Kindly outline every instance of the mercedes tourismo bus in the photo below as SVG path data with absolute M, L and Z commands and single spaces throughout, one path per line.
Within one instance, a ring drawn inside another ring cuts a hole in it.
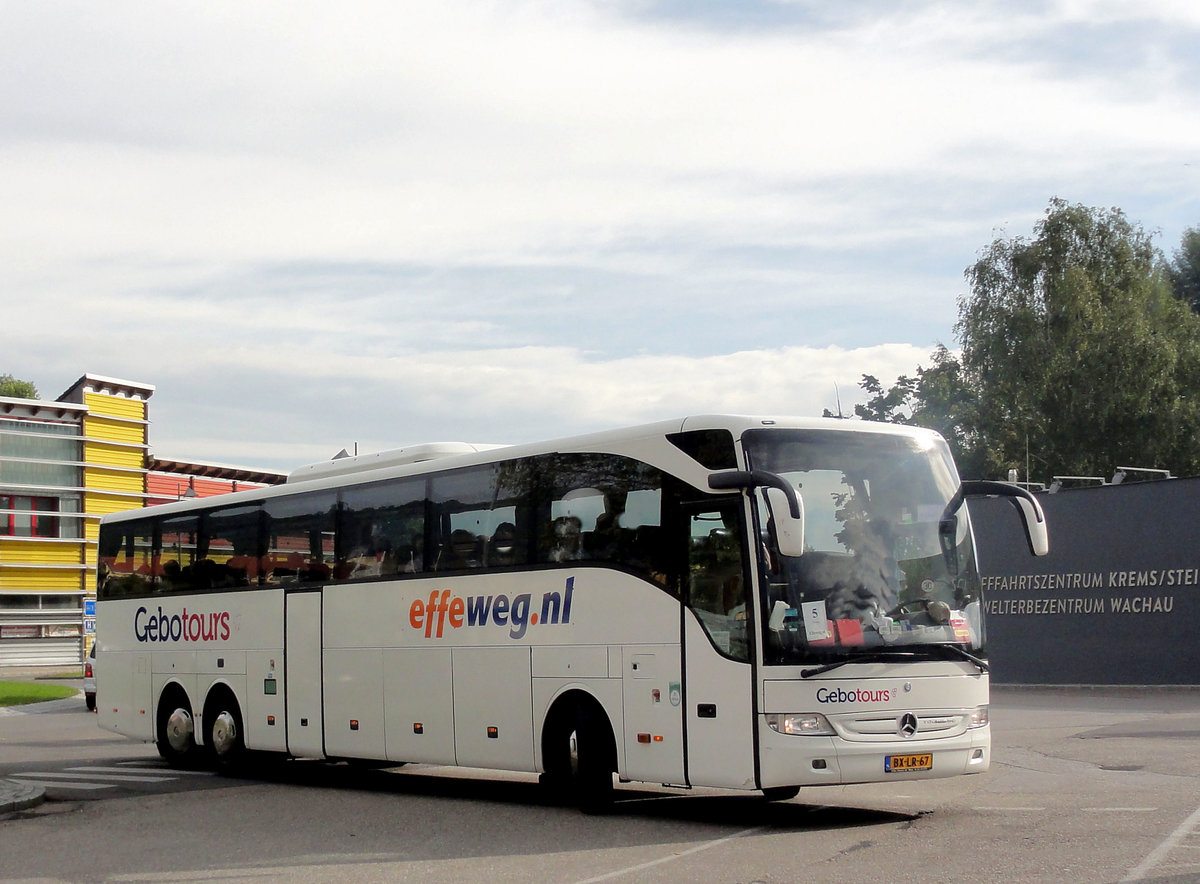
M 547 786 L 590 807 L 612 800 L 613 780 L 762 791 L 769 799 L 789 798 L 804 786 L 918 779 L 984 772 L 990 760 L 988 665 L 979 576 L 965 497 L 982 494 L 1011 496 L 1034 553 L 1046 552 L 1046 528 L 1039 504 L 1019 486 L 959 480 L 944 440 L 932 431 L 886 424 L 829 420 L 706 416 L 512 448 L 437 443 L 299 468 L 280 486 L 108 515 L 100 523 L 97 638 L 106 664 L 98 699 L 102 727 L 151 742 L 173 763 L 238 764 L 253 750 L 288 757 L 445 765 L 538 773 Z

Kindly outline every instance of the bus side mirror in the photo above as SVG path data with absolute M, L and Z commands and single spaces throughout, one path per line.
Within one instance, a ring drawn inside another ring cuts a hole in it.
M 777 545 L 781 554 L 794 557 L 802 555 L 804 551 L 804 515 L 803 502 L 796 488 L 781 477 L 768 471 L 757 470 L 749 471 L 728 470 L 714 473 L 709 476 L 709 487 L 714 490 L 745 489 L 764 487 L 769 512 L 775 528 Z
M 1032 554 L 1036 556 L 1046 556 L 1049 551 L 1049 543 L 1047 527 L 1045 517 L 1039 502 L 1033 498 L 1014 497 L 1010 499 L 1020 514 Z
M 790 557 L 799 557 L 804 553 L 805 517 L 803 498 L 797 493 L 796 498 L 800 515 L 793 515 L 789 499 L 783 491 L 774 487 L 767 487 L 765 491 L 769 511 L 774 524 L 777 547 L 782 555 Z
M 1046 556 L 1049 551 L 1049 543 L 1046 519 L 1040 503 L 1032 494 L 1020 486 L 999 482 L 978 480 L 980 481 L 963 481 L 959 490 L 951 501 L 943 515 L 943 519 L 948 519 L 967 497 L 999 496 L 1007 497 L 1013 504 L 1020 516 L 1031 553 L 1035 556 Z

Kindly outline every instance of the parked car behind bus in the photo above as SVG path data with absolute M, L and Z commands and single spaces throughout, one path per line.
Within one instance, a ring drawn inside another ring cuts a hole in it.
M 90 711 L 96 711 L 96 679 L 95 675 L 96 669 L 96 644 L 93 643 L 88 657 L 85 662 L 84 675 L 84 690 L 86 707 Z

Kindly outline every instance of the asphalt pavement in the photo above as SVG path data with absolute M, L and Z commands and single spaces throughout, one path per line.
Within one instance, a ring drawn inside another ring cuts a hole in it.
M 8 779 L 0 778 L 0 815 L 22 810 L 38 805 L 45 800 L 45 787 Z M 6 668 L 0 668 L 0 681 L 25 681 L 40 680 L 70 686 L 82 691 L 82 676 L 69 678 L 56 678 L 48 677 L 62 672 L 64 667 L 42 668 Z

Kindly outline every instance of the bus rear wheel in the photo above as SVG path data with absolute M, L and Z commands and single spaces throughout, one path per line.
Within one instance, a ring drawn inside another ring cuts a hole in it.
M 205 711 L 206 733 L 206 743 L 217 768 L 224 771 L 233 771 L 240 767 L 245 760 L 246 752 L 242 719 L 236 702 L 228 691 L 221 691 L 209 701 Z
M 194 723 L 187 697 L 177 690 L 164 694 L 159 703 L 156 736 L 156 747 L 160 755 L 174 767 L 188 767 L 195 759 L 197 752 Z

